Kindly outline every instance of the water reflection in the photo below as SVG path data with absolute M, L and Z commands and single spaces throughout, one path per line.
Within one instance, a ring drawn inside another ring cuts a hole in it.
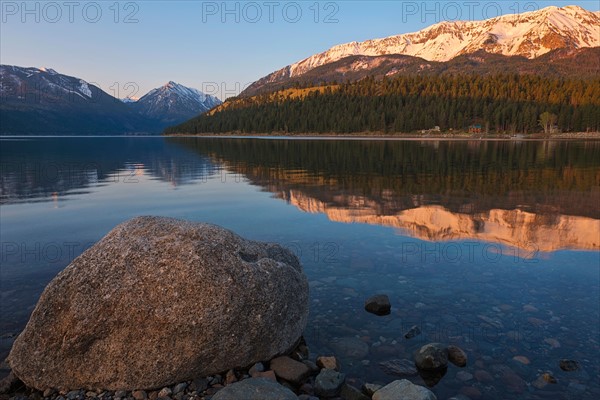
M 520 254 L 532 257 L 539 251 L 545 252 L 566 249 L 596 250 L 600 248 L 600 150 L 600 143 L 594 141 L 571 143 L 564 141 L 546 142 L 416 141 L 323 141 L 175 138 L 168 141 L 193 149 L 241 175 L 305 212 L 325 214 L 332 221 L 348 223 L 363 223 L 397 228 L 403 234 L 427 241 L 476 240 L 496 243 L 524 250 Z
M 50 198 L 56 203 L 59 198 L 69 195 L 89 193 L 95 187 L 102 186 L 112 183 L 138 183 L 141 177 L 147 175 L 155 179 L 168 182 L 174 187 L 199 181 L 205 181 L 210 176 L 219 173 L 219 167 L 207 159 L 178 146 L 165 143 L 162 138 L 149 138 L 145 139 L 133 138 L 41 138 L 21 141 L 2 140 L 0 170 L 0 204 L 8 204 L 25 201 L 29 202 L 46 201 Z

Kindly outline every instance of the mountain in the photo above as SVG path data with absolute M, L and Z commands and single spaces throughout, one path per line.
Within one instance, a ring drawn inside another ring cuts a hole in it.
M 158 134 L 168 125 L 184 121 L 195 116 L 220 103 L 215 97 L 206 95 L 196 90 L 170 82 L 161 88 L 152 90 L 139 100 L 131 99 L 120 100 L 103 91 L 99 87 L 79 78 L 61 74 L 52 69 L 0 65 L 0 134 L 42 134 L 65 135 L 132 134 L 137 133 Z
M 528 59 L 534 59 L 557 49 L 580 49 L 600 46 L 600 12 L 591 12 L 577 6 L 556 7 L 552 6 L 537 11 L 502 16 L 482 21 L 465 21 L 443 22 L 431 26 L 418 32 L 398 35 L 385 38 L 343 44 L 335 46 L 324 52 L 312 56 L 274 72 L 251 85 L 242 95 L 250 95 L 257 92 L 257 87 L 275 85 L 298 79 L 316 68 L 331 64 L 348 57 L 364 56 L 369 57 L 400 55 L 416 57 L 425 65 L 429 62 L 447 62 L 459 56 L 475 53 L 482 50 L 488 53 L 509 56 L 519 56 Z M 369 64 L 359 63 L 354 66 L 355 70 L 369 70 Z
M 138 100 L 129 102 L 137 112 L 146 117 L 156 119 L 165 126 L 182 122 L 209 110 L 222 103 L 218 98 L 204 93 L 196 89 L 190 88 L 171 81 L 161 87 L 152 90 Z
M 106 93 L 96 86 L 78 78 L 61 74 L 52 69 L 0 65 L 0 95 L 2 99 L 0 106 L 0 133 L 5 134 L 118 134 L 138 132 L 154 132 L 158 130 L 154 123 L 136 113 L 119 100 Z
M 275 79 L 271 76 L 260 79 L 248 87 L 241 95 L 245 97 L 296 86 L 308 86 L 326 83 L 356 81 L 372 76 L 378 79 L 396 76 L 400 74 L 427 74 L 431 75 L 469 73 L 476 75 L 488 75 L 507 72 L 569 78 L 574 77 L 592 78 L 600 74 L 600 47 L 575 49 L 557 49 L 532 60 L 522 56 L 509 56 L 488 53 L 483 50 L 458 56 L 447 62 L 428 61 L 422 58 L 396 54 L 376 56 L 349 56 L 327 64 L 322 65 L 296 77 Z

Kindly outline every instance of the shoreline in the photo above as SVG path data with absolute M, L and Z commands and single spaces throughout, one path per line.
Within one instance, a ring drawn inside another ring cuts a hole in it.
M 363 133 L 327 134 L 318 134 L 314 133 L 298 134 L 264 133 L 254 134 L 232 133 L 196 134 L 174 134 L 160 135 L 165 137 L 208 138 L 232 138 L 294 140 L 393 140 L 404 141 L 443 140 L 466 141 L 480 140 L 481 141 L 542 141 L 565 140 L 600 140 L 600 132 L 588 132 L 564 133 L 548 135 L 541 134 L 519 135 L 477 135 L 462 133 L 445 133 L 425 134 L 421 135 L 415 134 L 402 134 L 394 135 L 379 133 Z

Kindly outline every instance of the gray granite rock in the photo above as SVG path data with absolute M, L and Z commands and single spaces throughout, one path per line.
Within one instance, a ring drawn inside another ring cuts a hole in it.
M 338 395 L 345 381 L 345 375 L 336 371 L 332 369 L 322 369 L 315 379 L 315 394 L 324 397 L 333 397 Z
M 298 400 L 298 397 L 290 390 L 277 383 L 267 379 L 261 378 L 251 378 L 229 385 L 222 389 L 213 396 L 211 400 Z
M 50 283 L 43 293 L 25 329 L 16 340 L 8 359 L 13 372 L 29 386 L 41 390 L 49 387 L 124 390 L 154 389 L 270 359 L 293 348 L 305 328 L 308 314 L 308 283 L 298 259 L 294 254 L 278 245 L 248 241 L 218 226 L 159 217 L 138 217 L 119 225 L 100 241 L 77 258 Z
M 415 365 L 422 370 L 437 370 L 446 368 L 448 364 L 448 352 L 446 347 L 439 343 L 431 343 L 421 347 L 415 354 Z
M 437 397 L 427 388 L 414 384 L 407 380 L 396 380 L 380 389 L 375 392 L 372 398 L 374 400 L 437 400 Z

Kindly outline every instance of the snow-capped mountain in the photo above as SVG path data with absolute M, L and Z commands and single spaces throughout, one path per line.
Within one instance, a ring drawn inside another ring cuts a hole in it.
M 181 122 L 207 111 L 216 106 L 222 103 L 218 98 L 204 93 L 196 89 L 187 87 L 171 81 L 161 87 L 153 89 L 134 103 L 132 103 L 136 110 L 143 115 L 158 119 L 165 123 L 176 123 Z
M 139 100 L 134 98 L 118 99 L 103 91 L 98 87 L 79 78 L 61 74 L 50 68 L 40 68 L 0 65 L 0 117 L 2 121 L 0 125 L 0 134 L 81 134 L 160 133 L 166 126 L 189 119 L 221 103 L 217 98 L 172 82 L 151 91 Z
M 337 45 L 324 52 L 309 57 L 275 72 L 260 80 L 262 85 L 281 82 L 301 76 L 318 67 L 329 64 L 350 56 L 366 56 L 401 55 L 417 57 L 432 62 L 446 62 L 458 56 L 477 52 L 483 50 L 489 53 L 510 56 L 522 56 L 528 59 L 533 59 L 559 48 L 577 49 L 600 46 L 600 12 L 591 12 L 577 6 L 556 7 L 552 6 L 537 11 L 507 15 L 481 21 L 459 21 L 438 23 L 420 31 L 383 38 Z
M 98 87 L 79 78 L 61 74 L 51 68 L 40 68 L 0 65 L 0 120 L 0 134 L 117 134 L 137 132 L 160 132 L 160 128 L 156 128 L 156 123 L 136 113 L 120 101 L 103 91 Z
M 23 98 L 36 95 L 42 99 L 76 98 L 83 101 L 94 101 L 95 96 L 99 96 L 100 89 L 81 79 L 60 74 L 50 68 L 40 68 L 0 65 L 0 95 L 6 97 L 10 97 L 14 96 Z

